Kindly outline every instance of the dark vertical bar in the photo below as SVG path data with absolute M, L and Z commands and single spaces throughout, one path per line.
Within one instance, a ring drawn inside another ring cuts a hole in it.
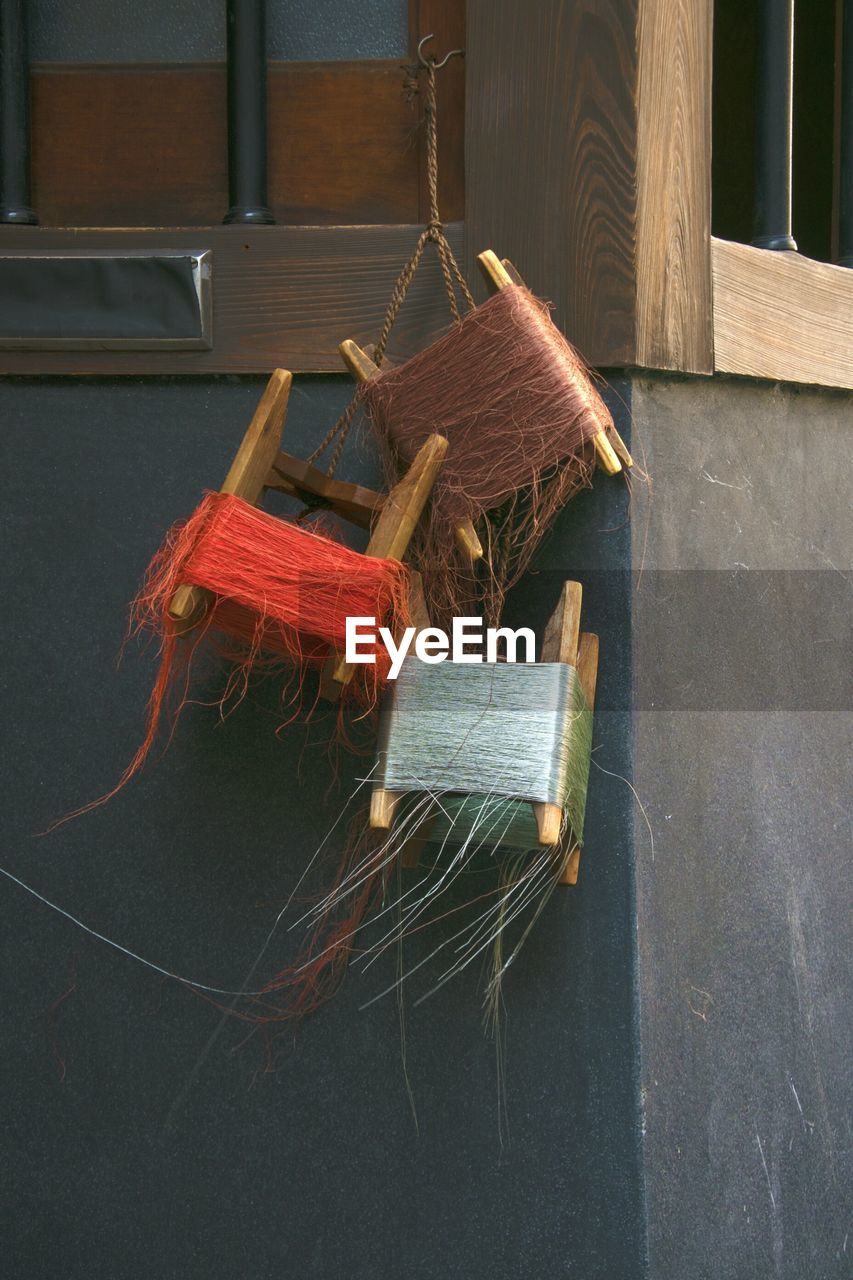
M 838 263 L 848 268 L 853 267 L 853 0 L 843 0 L 841 19 L 841 54 L 839 64 L 840 84 L 840 127 L 838 213 Z
M 227 81 L 228 103 L 229 209 L 224 219 L 225 223 L 271 224 L 275 221 L 267 203 L 267 77 L 265 0 L 227 0 Z
M 30 205 L 29 102 L 29 89 L 25 0 L 0 0 L 0 223 L 36 224 L 38 220 Z
M 753 245 L 771 250 L 797 250 L 791 232 L 792 132 L 794 0 L 761 0 L 760 7 L 756 115 L 755 177 L 754 188 L 754 232 Z

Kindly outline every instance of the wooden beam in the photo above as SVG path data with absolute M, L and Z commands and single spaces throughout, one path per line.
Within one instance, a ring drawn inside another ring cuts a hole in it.
M 402 560 L 416 526 L 442 465 L 448 449 L 447 438 L 434 433 L 422 445 L 407 472 L 388 494 L 364 554 L 379 558 Z
M 35 374 L 107 374 L 264 373 L 281 364 L 295 372 L 340 372 L 339 345 L 342 327 L 360 342 L 372 342 L 380 331 L 391 290 L 419 235 L 419 226 L 290 227 L 276 226 L 250 228 L 220 225 L 201 228 L 60 229 L 9 226 L 0 228 L 0 253 L 18 256 L 56 252 L 67 254 L 120 253 L 129 250 L 213 250 L 213 349 L 195 351 L 0 351 L 0 373 Z M 426 256 L 394 328 L 393 352 L 398 358 L 414 354 L 447 327 L 447 304 L 436 256 Z M 451 226 L 447 231 L 455 252 L 461 253 L 462 228 Z
M 233 460 L 221 489 L 222 493 L 236 496 L 253 505 L 260 499 L 273 461 L 279 448 L 292 381 L 292 372 L 279 368 L 272 373 L 239 449 Z
M 467 0 L 466 75 L 466 261 L 470 269 L 483 245 L 496 245 L 513 260 L 534 293 L 555 302 L 555 321 L 592 365 L 624 365 L 635 360 L 636 302 L 634 255 L 636 122 L 636 0 Z
M 712 371 L 710 255 L 710 124 L 711 0 L 528 0 L 468 0 L 466 135 L 466 260 L 470 263 L 483 244 L 496 244 L 515 261 L 533 291 L 554 301 L 556 322 L 593 366 L 634 365 L 700 372 Z M 498 98 L 492 88 L 497 82 L 505 87 Z
M 853 389 L 853 342 L 850 337 L 853 314 L 853 270 L 812 261 L 794 253 L 768 251 L 713 238 L 712 245 L 714 300 L 714 358 L 717 371 L 783 381 Z
M 264 486 L 303 500 L 307 496 L 321 499 L 323 505 L 341 517 L 362 528 L 368 529 L 385 502 L 386 495 L 360 485 L 335 479 L 304 460 L 280 451 L 274 457 Z
M 635 363 L 644 367 L 702 373 L 713 372 L 712 294 L 710 261 L 712 0 L 641 0 L 638 12 L 636 106 L 636 174 L 637 190 L 635 262 L 637 307 Z
M 402 794 L 376 788 L 372 794 L 379 798 L 371 801 L 370 826 L 388 829 L 392 824 Z M 417 868 L 423 847 L 427 841 L 429 831 L 435 820 L 435 814 L 428 814 L 418 826 L 401 851 L 401 863 L 404 868 Z M 416 571 L 410 570 L 410 611 L 413 624 L 420 630 L 431 626 L 424 599 L 421 575 Z

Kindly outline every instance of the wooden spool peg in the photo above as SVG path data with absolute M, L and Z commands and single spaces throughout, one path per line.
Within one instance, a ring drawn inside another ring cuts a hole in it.
M 371 793 L 369 824 L 371 828 L 389 830 L 393 824 L 397 808 L 403 797 L 402 793 L 388 791 L 383 789 L 377 789 Z
M 384 502 L 364 554 L 377 558 L 402 561 L 447 452 L 449 443 L 445 437 L 433 433 L 422 445 L 405 475 L 389 492 Z M 333 680 L 340 686 L 345 685 L 352 676 L 354 667 L 336 654 L 327 665 Z M 324 693 L 328 696 L 329 689 L 327 681 L 324 685 Z M 414 591 L 420 591 L 419 577 Z
M 343 360 L 353 377 L 360 383 L 369 381 L 378 375 L 381 371 L 370 356 L 360 346 L 350 339 L 346 339 L 340 345 L 339 349 Z M 483 548 L 472 522 L 468 520 L 456 527 L 454 533 L 458 547 L 472 563 L 482 558 L 484 554 Z
M 428 840 L 429 833 L 435 822 L 434 812 L 423 819 L 401 849 L 400 858 L 402 866 L 407 869 L 417 868 L 423 850 Z M 387 830 L 392 825 L 397 805 L 401 795 L 376 789 L 371 797 L 370 826 Z M 429 628 L 431 624 L 423 592 L 420 574 L 411 570 L 410 612 L 413 623 L 419 631 Z M 380 797 L 374 805 L 373 794 Z
M 633 465 L 633 460 L 627 448 L 615 428 L 609 425 L 607 432 L 603 429 L 592 438 L 598 464 L 609 475 L 618 474 L 622 469 L 623 464 L 629 468 Z M 508 259 L 500 260 L 492 250 L 486 250 L 478 255 L 477 260 L 488 285 L 494 292 L 512 285 L 525 285 L 521 275 Z M 609 437 L 612 433 L 613 443 Z
M 260 499 L 273 461 L 278 453 L 293 375 L 285 369 L 275 369 L 271 376 L 225 479 L 220 492 L 236 496 L 253 505 Z M 191 629 L 203 618 L 211 598 L 211 593 L 205 589 L 186 584 L 176 588 L 169 605 L 169 614 L 175 623 L 179 634 Z
M 580 637 L 577 666 L 578 678 L 590 711 L 594 710 L 598 666 L 599 644 L 598 636 L 592 633 L 582 633 Z M 560 880 L 561 884 L 573 885 L 577 883 L 581 848 L 575 833 L 570 831 L 563 842 L 562 847 L 565 858 L 563 870 Z
M 549 663 L 557 662 L 577 666 L 582 598 L 582 588 L 580 582 L 566 581 L 563 586 L 558 603 L 546 627 L 538 661 Z M 556 846 L 560 842 L 563 823 L 563 810 L 559 804 L 535 801 L 532 806 L 541 845 Z

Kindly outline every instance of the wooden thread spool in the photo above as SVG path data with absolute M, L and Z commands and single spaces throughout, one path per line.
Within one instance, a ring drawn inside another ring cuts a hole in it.
M 539 661 L 545 663 L 562 663 L 575 667 L 587 706 L 592 713 L 594 706 L 598 660 L 598 637 L 590 633 L 580 634 L 582 588 L 578 582 L 566 582 L 555 610 L 545 630 Z M 563 867 L 560 883 L 573 884 L 577 881 L 582 833 L 564 829 L 564 812 L 559 804 L 533 801 L 532 810 L 540 845 L 553 847 Z M 388 789 L 375 783 L 371 797 L 370 826 L 379 829 L 390 829 L 405 793 Z M 428 840 L 433 818 L 427 817 L 402 849 L 403 866 L 416 866 L 423 846 Z
M 385 495 L 326 476 L 319 469 L 279 449 L 292 379 L 292 373 L 279 368 L 273 372 L 220 490 L 256 506 L 268 487 L 298 498 L 308 497 L 355 524 L 373 529 L 365 554 L 378 558 L 402 560 L 446 453 L 449 442 L 437 433 L 427 439 L 400 482 Z M 181 585 L 175 590 L 168 609 L 180 635 L 200 624 L 211 601 L 211 593 L 194 585 Z M 321 682 L 321 690 L 328 698 L 336 698 L 353 673 L 353 667 L 332 654 Z M 414 609 L 422 608 L 419 584 L 415 574 Z

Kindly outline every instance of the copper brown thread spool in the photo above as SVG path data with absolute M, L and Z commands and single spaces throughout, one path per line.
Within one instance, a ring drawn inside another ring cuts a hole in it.
M 591 481 L 595 443 L 603 441 L 617 471 L 622 467 L 609 438 L 618 441 L 627 466 L 631 460 L 582 359 L 553 325 L 547 307 L 521 286 L 511 282 L 452 327 L 448 333 L 402 365 L 379 370 L 360 390 L 378 435 L 389 473 L 404 463 L 429 429 L 445 433 L 451 444 L 415 561 L 425 578 L 428 605 L 436 623 L 443 626 L 450 615 L 482 605 L 489 622 L 497 622 L 504 593 L 521 575 L 558 509 Z M 449 533 L 465 521 L 480 523 L 479 533 L 487 548 L 488 571 L 476 585 L 469 565 L 457 554 Z M 502 543 L 495 543 L 495 527 L 482 524 L 483 517 L 502 509 Z

